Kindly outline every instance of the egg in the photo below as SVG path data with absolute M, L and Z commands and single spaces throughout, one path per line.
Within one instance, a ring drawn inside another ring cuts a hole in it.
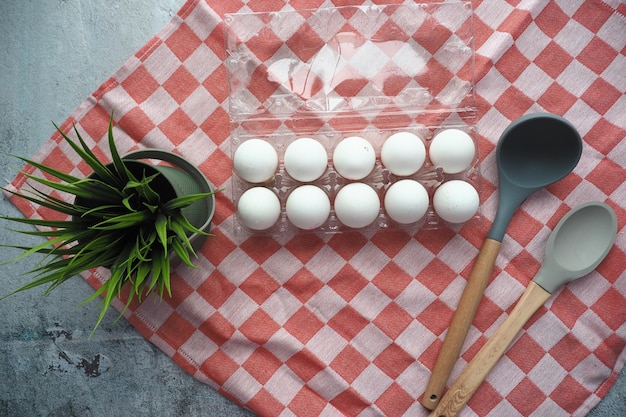
M 297 227 L 301 229 L 310 230 L 317 228 L 323 225 L 329 217 L 331 206 L 328 195 L 319 187 L 312 185 L 303 185 L 294 189 L 289 195 L 286 202 L 286 214 L 289 221 Z
M 454 224 L 463 223 L 471 219 L 477 213 L 479 206 L 479 196 L 477 191 L 470 183 L 460 180 L 452 180 L 442 184 L 435 192 L 433 199 L 434 210 L 443 220 Z
M 337 145 L 333 153 L 333 163 L 336 170 L 342 177 L 351 180 L 359 180 L 364 178 L 370 174 L 374 168 L 376 159 L 375 150 L 371 143 L 359 136 L 352 136 L 344 139 Z
M 423 185 L 416 181 L 408 179 L 403 179 L 391 185 L 385 194 L 384 201 L 384 207 L 387 214 L 394 221 L 401 224 L 409 224 L 414 223 L 422 219 L 428 210 L 429 202 L 428 192 Z
M 239 220 L 248 228 L 259 231 L 268 229 L 275 225 L 280 216 L 281 210 L 280 202 L 278 196 L 268 188 L 258 186 L 249 189 L 243 193 L 239 199 L 237 207 Z
M 397 132 L 386 139 L 381 149 L 381 160 L 383 164 L 392 174 L 400 176 L 408 176 L 414 174 L 422 167 L 425 160 L 426 152 L 425 145 L 420 137 L 410 132 Z
M 320 177 L 326 170 L 328 163 L 328 155 L 323 145 L 313 138 L 301 138 L 296 140 L 287 146 L 284 157 L 284 165 L 288 174 L 297 181 L 308 182 L 314 181 Z
M 435 166 L 441 166 L 444 173 L 453 174 L 459 173 L 469 168 L 474 160 L 476 151 L 474 143 L 470 135 L 459 129 L 445 129 L 436 134 L 431 143 L 429 149 L 429 153 L 431 161 Z
M 249 139 L 238 146 L 233 156 L 233 165 L 236 174 L 245 181 L 252 183 L 263 183 L 272 179 L 278 168 L 278 156 L 276 151 L 272 145 L 266 141 L 259 139 Z
M 350 183 L 339 190 L 335 198 L 334 205 L 335 213 L 339 221 L 346 226 L 353 228 L 362 228 L 371 224 L 378 217 L 380 209 L 380 200 L 375 190 L 370 186 L 364 183 Z

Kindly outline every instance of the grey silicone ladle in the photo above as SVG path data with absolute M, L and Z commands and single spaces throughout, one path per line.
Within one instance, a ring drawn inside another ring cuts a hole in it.
M 510 314 L 492 336 L 470 362 L 440 401 L 438 407 L 431 413 L 430 417 L 454 417 L 471 397 L 507 349 L 523 326 L 556 289 L 568 282 L 586 275 L 596 268 L 606 256 L 614 243 L 617 231 L 617 219 L 615 213 L 608 205 L 598 202 L 592 202 L 576 207 L 564 216 L 554 229 L 548 239 L 543 264 L 534 279 L 529 284 L 524 293 Z
M 497 214 L 487 237 L 501 242 L 511 218 L 521 203 L 531 194 L 563 178 L 572 171 L 579 161 L 582 153 L 582 139 L 574 126 L 561 117 L 552 114 L 534 113 L 523 117 L 515 121 L 502 133 L 496 149 L 496 155 L 498 163 L 499 187 L 500 192 Z
M 503 131 L 496 148 L 499 179 L 499 202 L 495 219 L 478 255 L 450 325 L 422 399 L 422 405 L 431 410 L 437 406 L 462 347 L 493 269 L 507 227 L 514 213 L 522 202 L 532 193 L 561 179 L 571 172 L 579 161 L 582 151 L 582 140 L 576 129 L 566 120 L 561 117 L 547 113 L 537 113 L 524 116 L 516 120 Z

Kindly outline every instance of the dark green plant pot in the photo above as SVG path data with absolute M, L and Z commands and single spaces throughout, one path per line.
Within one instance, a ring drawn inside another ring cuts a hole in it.
M 159 160 L 170 163 L 173 166 L 159 165 L 150 165 L 156 170 L 164 176 L 174 190 L 176 196 L 187 195 L 201 193 L 212 193 L 215 189 L 203 173 L 194 165 L 181 156 L 168 151 L 156 149 L 147 149 L 133 152 L 126 155 L 123 159 L 137 161 L 143 159 L 152 159 Z M 183 213 L 193 226 L 207 233 L 210 228 L 215 209 L 215 196 L 212 194 L 205 199 L 198 201 L 183 209 Z M 194 234 L 189 237 L 195 248 L 199 247 L 207 236 Z
M 156 149 L 144 149 L 127 154 L 123 158 L 129 168 L 140 176 L 143 170 L 148 176 L 158 172 L 161 176 L 155 179 L 154 187 L 164 200 L 171 199 L 181 196 L 202 193 L 212 193 L 214 188 L 203 173 L 194 165 L 181 156 L 168 151 Z M 198 229 L 207 232 L 209 231 L 215 210 L 215 196 L 212 194 L 206 198 L 195 202 L 181 210 L 190 223 Z M 195 250 L 199 248 L 207 236 L 194 233 L 188 237 Z M 159 160 L 172 165 L 164 165 L 145 162 L 145 160 Z M 76 202 L 89 206 L 88 202 L 82 201 L 77 198 Z M 178 257 L 172 252 L 172 261 L 178 261 Z

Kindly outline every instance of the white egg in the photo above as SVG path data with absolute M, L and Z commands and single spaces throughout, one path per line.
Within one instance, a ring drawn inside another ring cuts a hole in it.
M 322 144 L 316 140 L 311 138 L 300 138 L 291 143 L 286 149 L 284 157 L 284 162 L 285 168 L 288 174 L 297 181 L 306 182 L 316 181 L 326 170 L 328 163 L 328 156 L 326 150 Z
M 271 228 L 277 221 L 280 216 L 281 209 L 279 198 L 274 192 L 267 188 L 258 186 L 251 188 L 244 192 L 241 196 L 238 202 L 238 216 L 240 220 L 244 225 L 253 230 L 265 230 Z
M 312 185 L 303 185 L 294 189 L 289 195 L 286 202 L 286 215 L 290 222 L 300 229 L 311 230 L 320 227 L 325 223 L 329 216 L 331 207 L 328 195 L 319 187 Z
M 380 200 L 375 190 L 367 184 L 361 183 L 350 183 L 339 190 L 335 198 L 334 205 L 335 212 L 340 222 L 345 225 L 352 228 L 361 228 L 370 225 L 378 217 L 380 209 Z
M 446 129 L 436 134 L 431 143 L 429 150 L 430 159 L 435 166 L 441 166 L 444 172 L 450 174 L 460 173 L 470 167 L 474 159 L 476 152 L 474 143 L 470 135 L 463 131 L 458 129 Z
M 471 219 L 477 213 L 479 206 L 479 195 L 476 189 L 470 183 L 460 180 L 452 180 L 442 184 L 435 192 L 433 199 L 433 205 L 436 213 L 445 221 L 456 224 L 465 222 Z
M 429 199 L 428 192 L 422 184 L 416 181 L 408 179 L 404 179 L 392 184 L 387 191 L 384 198 L 384 203 L 385 211 L 391 219 L 401 224 L 409 224 L 414 223 L 423 218 L 427 211 L 429 203 Z
M 278 156 L 276 151 L 272 145 L 266 141 L 259 139 L 249 139 L 242 143 L 235 151 L 233 158 L 233 164 L 236 174 L 245 181 L 252 183 L 261 183 L 266 182 L 272 179 L 278 168 Z
M 350 180 L 359 180 L 364 178 L 372 172 L 374 168 L 376 157 L 374 148 L 366 139 L 357 136 L 353 136 L 344 139 L 337 145 L 333 153 L 333 164 L 338 173 L 343 177 Z
M 408 176 L 414 174 L 422 167 L 425 160 L 426 152 L 424 143 L 419 136 L 409 132 L 397 132 L 389 137 L 384 143 L 381 149 L 381 160 L 383 164 L 392 174 L 400 176 Z

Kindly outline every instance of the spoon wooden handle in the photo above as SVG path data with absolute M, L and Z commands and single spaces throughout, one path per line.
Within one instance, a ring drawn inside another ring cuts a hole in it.
M 487 238 L 484 242 L 471 272 L 460 300 L 439 353 L 425 392 L 422 398 L 422 405 L 430 410 L 434 410 L 440 400 L 447 382 L 458 357 L 481 300 L 485 289 L 493 271 L 494 265 L 500 249 L 501 242 Z
M 443 397 L 435 410 L 428 417 L 454 417 L 469 400 L 487 376 L 496 363 L 504 354 L 516 336 L 530 318 L 551 295 L 532 280 L 511 313 L 470 362 Z

